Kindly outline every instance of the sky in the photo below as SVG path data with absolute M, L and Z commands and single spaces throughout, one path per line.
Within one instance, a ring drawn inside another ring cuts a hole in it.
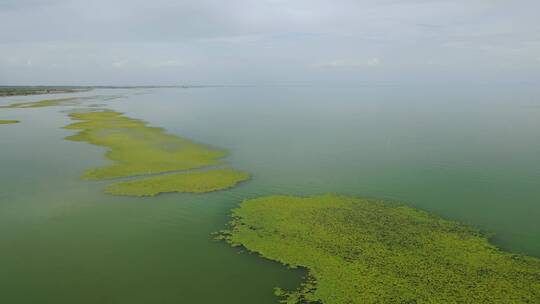
M 387 84 L 506 83 L 540 82 L 540 0 L 333 0 L 191 0 L 0 0 L 0 85 L 167 85 L 190 84 L 255 85 Z

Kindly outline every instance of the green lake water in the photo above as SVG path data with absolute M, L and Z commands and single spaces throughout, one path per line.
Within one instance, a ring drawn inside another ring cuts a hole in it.
M 275 286 L 293 288 L 300 283 L 304 272 L 290 269 L 212 240 L 211 233 L 224 227 L 231 209 L 245 199 L 272 194 L 310 195 L 329 192 L 399 201 L 435 214 L 476 226 L 495 235 L 492 242 L 506 250 L 540 257 L 540 97 L 540 89 L 528 86 L 430 87 L 381 86 L 320 88 L 306 87 L 235 87 L 171 89 L 96 90 L 77 94 L 0 98 L 0 104 L 65 96 L 123 95 L 127 98 L 112 100 L 85 100 L 83 105 L 29 109 L 0 109 L 0 119 L 18 119 L 20 124 L 0 126 L 0 303 L 102 303 L 278 303 L 272 293 Z M 130 117 L 143 119 L 174 134 L 228 150 L 231 166 L 253 173 L 253 178 L 234 189 L 206 194 L 166 194 L 151 198 L 132 198 L 103 194 L 104 182 L 83 181 L 78 178 L 85 169 L 106 164 L 104 149 L 87 143 L 66 141 L 64 137 L 74 133 L 61 128 L 71 122 L 64 110 L 83 108 L 94 103 L 106 104 L 106 108 L 124 112 Z

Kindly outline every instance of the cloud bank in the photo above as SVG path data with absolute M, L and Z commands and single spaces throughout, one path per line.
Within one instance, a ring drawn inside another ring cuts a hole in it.
M 537 16 L 540 6 L 538 1 L 393 0 L 341 1 L 319 0 L 263 0 L 255 1 L 239 0 L 219 1 L 215 0 L 181 1 L 165 0 L 143 1 L 139 0 L 93 1 L 71 0 L 2 0 L 0 7 L 0 84 L 258 84 L 387 83 L 540 81 L 540 20 Z

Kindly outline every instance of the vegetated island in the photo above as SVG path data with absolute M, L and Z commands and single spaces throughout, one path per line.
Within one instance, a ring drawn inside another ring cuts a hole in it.
M 0 124 L 15 124 L 20 122 L 21 121 L 15 120 L 0 120 Z
M 225 163 L 222 159 L 225 155 L 224 151 L 211 149 L 204 145 L 166 133 L 160 128 L 147 126 L 146 122 L 124 116 L 122 113 L 108 110 L 69 114 L 71 118 L 80 121 L 64 127 L 73 130 L 81 130 L 77 134 L 66 137 L 67 140 L 82 141 L 108 148 L 106 157 L 112 161 L 111 165 L 87 170 L 82 177 L 89 180 L 99 180 L 132 177 L 136 177 L 127 181 L 114 182 L 107 187 L 106 191 L 112 194 L 134 196 L 152 196 L 166 192 L 183 192 L 198 193 L 222 190 L 232 187 L 249 178 L 249 174 L 229 168 L 214 168 Z M 188 171 L 196 168 L 207 168 L 200 171 Z
M 369 303 L 540 303 L 540 259 L 504 252 L 489 243 L 488 239 L 476 229 L 459 223 L 439 218 L 409 207 L 336 195 L 310 197 L 272 196 L 243 201 L 239 208 L 233 211 L 229 229 L 220 232 L 218 236 L 234 246 L 242 246 L 266 258 L 280 262 L 293 268 L 299 267 L 308 268 L 308 280 L 294 292 L 287 292 L 277 288 L 275 293 L 284 298 L 282 303 L 322 303 L 326 304 Z

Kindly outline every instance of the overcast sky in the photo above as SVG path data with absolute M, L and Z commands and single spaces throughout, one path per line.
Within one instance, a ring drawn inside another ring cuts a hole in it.
M 540 0 L 230 0 L 7 0 L 0 0 L 0 84 L 111 84 L 115 85 L 160 84 L 309 84 L 332 83 L 363 84 L 369 83 L 522 82 L 540 81 Z

